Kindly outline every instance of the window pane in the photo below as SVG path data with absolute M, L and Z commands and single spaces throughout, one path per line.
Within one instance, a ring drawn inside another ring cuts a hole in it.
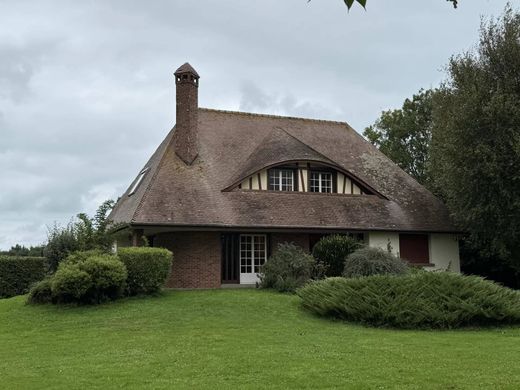
M 269 189 L 277 191 L 294 191 L 294 174 L 293 170 L 289 169 L 269 169 Z

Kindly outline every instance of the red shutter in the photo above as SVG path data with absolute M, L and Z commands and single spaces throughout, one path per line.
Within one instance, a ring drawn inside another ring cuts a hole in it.
M 399 238 L 400 240 L 400 257 L 412 263 L 429 263 L 429 254 L 428 235 L 424 234 L 400 234 Z

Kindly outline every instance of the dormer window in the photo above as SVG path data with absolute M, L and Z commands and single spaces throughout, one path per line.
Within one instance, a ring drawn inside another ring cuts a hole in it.
M 295 191 L 295 170 L 286 168 L 282 168 L 280 169 L 269 169 L 269 190 L 278 191 Z
M 129 192 L 128 191 L 128 196 L 130 196 L 134 194 L 137 190 L 149 169 L 150 168 L 146 168 L 142 170 L 136 179 Z
M 311 171 L 310 174 L 309 184 L 309 188 L 310 192 L 329 193 L 333 193 L 333 173 L 331 172 Z

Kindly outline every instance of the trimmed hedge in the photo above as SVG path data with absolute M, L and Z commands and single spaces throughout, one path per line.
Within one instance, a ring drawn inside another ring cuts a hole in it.
M 127 282 L 127 295 L 149 294 L 157 292 L 163 287 L 169 274 L 173 255 L 169 250 L 161 248 L 139 247 L 118 248 L 118 255 L 121 261 L 125 264 L 128 273 Z
M 31 285 L 43 279 L 46 273 L 46 259 L 42 257 L 3 256 L 0 256 L 0 298 L 6 298 L 27 293 Z
M 346 257 L 364 245 L 352 237 L 336 234 L 323 237 L 313 248 L 312 254 L 317 261 L 324 263 L 327 267 L 326 275 L 331 277 L 336 276 L 341 276 L 344 269 L 344 264 Z
M 53 302 L 52 301 L 51 278 L 48 277 L 36 283 L 30 290 L 28 298 L 28 303 L 33 304 L 41 304 Z
M 398 275 L 407 273 L 410 269 L 405 262 L 387 251 L 379 248 L 367 247 L 357 250 L 348 256 L 345 261 L 344 267 L 343 276 L 348 278 L 353 277 L 367 276 L 383 274 L 393 274 Z
M 404 276 L 382 275 L 348 279 L 342 278 L 331 278 L 309 284 L 297 291 L 305 308 L 319 315 L 336 317 L 344 320 L 363 323 L 379 327 L 389 327 L 415 329 L 422 328 L 439 328 L 443 329 L 473 326 L 486 326 L 510 324 L 520 324 L 520 291 L 513 290 L 475 276 L 468 276 L 447 272 L 422 272 L 408 274 Z

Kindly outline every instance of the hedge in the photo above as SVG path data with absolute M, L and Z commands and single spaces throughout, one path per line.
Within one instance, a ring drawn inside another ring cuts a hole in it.
M 169 250 L 161 248 L 139 247 L 118 248 L 118 255 L 121 261 L 125 264 L 128 273 L 127 280 L 127 295 L 149 294 L 157 292 L 163 287 L 169 274 L 173 255 Z
M 379 275 L 348 279 L 339 277 L 311 283 L 297 291 L 305 308 L 321 316 L 329 316 L 379 327 L 388 327 L 414 329 L 423 328 L 438 328 L 445 329 L 463 327 L 472 327 L 520 324 L 520 291 L 516 291 L 476 276 L 468 276 L 447 272 L 419 272 L 402 276 L 390 275 Z
M 0 256 L 0 298 L 6 298 L 27 293 L 31 285 L 43 279 L 46 273 L 46 259 L 42 257 L 3 256 Z

